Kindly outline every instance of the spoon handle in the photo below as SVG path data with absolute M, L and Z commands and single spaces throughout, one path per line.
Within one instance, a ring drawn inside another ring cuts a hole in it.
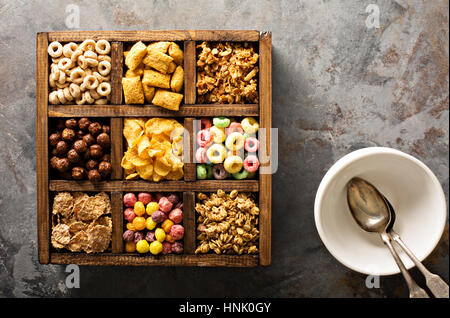
M 399 235 L 392 229 L 389 234 L 394 241 L 401 247 L 410 258 L 425 277 L 427 286 L 436 298 L 449 298 L 449 287 L 443 279 L 437 275 L 430 272 L 420 261 L 406 245 L 401 239 Z
M 429 298 L 428 294 L 423 289 L 418 286 L 407 270 L 401 259 L 395 250 L 391 243 L 391 240 L 389 236 L 386 232 L 382 232 L 384 233 L 380 233 L 381 238 L 389 249 L 394 259 L 403 275 L 406 282 L 408 286 L 410 293 L 410 298 Z

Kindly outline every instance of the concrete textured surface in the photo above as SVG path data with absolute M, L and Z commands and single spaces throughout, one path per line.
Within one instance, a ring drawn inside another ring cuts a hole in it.
M 12 1 L 0 0 L 0 297 L 85 297 L 89 296 L 158 297 L 406 297 L 408 292 L 401 276 L 382 277 L 380 289 L 366 289 L 364 276 L 345 268 L 329 254 L 319 239 L 313 220 L 313 203 L 316 190 L 325 172 L 338 159 L 353 150 L 369 146 L 386 146 L 396 148 L 423 160 L 440 179 L 448 202 L 449 184 L 449 39 L 449 0 L 424 1 L 420 0 L 373 0 L 367 1 L 339 0 L 253 1 L 247 0 L 157 1 L 130 0 L 124 1 Z M 40 31 L 65 30 L 66 6 L 70 3 L 80 7 L 80 30 L 180 29 L 246 29 L 269 30 L 273 32 L 273 126 L 279 128 L 280 167 L 273 179 L 272 267 L 264 268 L 181 268 L 81 267 L 81 289 L 66 289 L 64 282 L 66 275 L 64 266 L 40 265 L 37 260 L 37 235 L 35 163 L 35 53 L 36 33 Z M 424 263 L 449 282 L 449 237 L 447 225 L 444 235 L 435 251 Z M 380 10 L 380 28 L 367 28 L 365 8 L 371 3 L 378 5 Z M 417 270 L 412 270 L 413 276 L 423 283 Z

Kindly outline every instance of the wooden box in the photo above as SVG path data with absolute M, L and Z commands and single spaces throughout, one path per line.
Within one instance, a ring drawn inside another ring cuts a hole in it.
M 195 164 L 192 159 L 193 137 L 186 141 L 191 146 L 190 161 L 184 165 L 185 176 L 183 181 L 162 181 L 158 183 L 145 181 L 131 181 L 123 180 L 123 171 L 120 164 L 124 152 L 122 130 L 124 117 L 171 117 L 184 118 L 184 127 L 192 132 L 194 118 L 220 116 L 251 116 L 258 117 L 261 128 L 271 128 L 271 66 L 271 32 L 247 31 L 218 31 L 70 31 L 37 33 L 36 116 L 37 193 L 39 260 L 42 264 L 114 265 L 204 266 L 224 266 L 245 267 L 271 264 L 271 174 L 260 174 L 258 180 L 196 180 Z M 67 42 L 81 42 L 87 39 L 105 39 L 111 42 L 112 69 L 111 74 L 112 93 L 110 105 L 49 105 L 48 100 L 49 57 L 47 51 L 48 46 L 52 41 Z M 218 188 L 228 192 L 234 189 L 247 192 L 258 192 L 260 212 L 259 221 L 259 253 L 255 255 L 238 255 L 194 254 L 196 246 L 196 218 L 194 206 L 196 192 L 215 192 Z M 184 91 L 184 101 L 177 113 L 152 105 L 137 106 L 124 104 L 121 83 L 123 72 L 123 51 L 124 43 L 146 42 L 163 40 L 184 43 L 184 66 L 185 70 Z M 202 41 L 244 41 L 256 43 L 259 53 L 259 104 L 214 105 L 196 104 L 196 43 Z M 49 172 L 48 135 L 50 119 L 76 117 L 101 117 L 110 119 L 112 175 L 110 180 L 97 183 L 82 181 L 50 180 Z M 123 215 L 122 194 L 129 191 L 174 191 L 183 193 L 184 205 L 184 218 L 183 223 L 185 228 L 184 253 L 180 255 L 142 255 L 125 253 L 123 247 Z M 111 252 L 95 254 L 60 252 L 53 249 L 50 242 L 51 230 L 51 194 L 58 191 L 85 191 L 90 192 L 105 191 L 111 196 L 113 229 Z M 267 151 L 270 156 L 270 137 L 267 129 Z

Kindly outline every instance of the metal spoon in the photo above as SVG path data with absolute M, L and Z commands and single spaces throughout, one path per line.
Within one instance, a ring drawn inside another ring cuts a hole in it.
M 391 244 L 391 239 L 386 231 L 391 221 L 391 213 L 383 197 L 374 186 L 360 178 L 352 178 L 347 185 L 347 201 L 352 215 L 354 219 L 362 229 L 366 231 L 380 234 L 383 241 L 389 249 L 405 279 L 409 289 L 410 294 L 410 298 L 429 298 L 428 294 L 421 288 L 416 283 L 407 270 L 399 256 Z
M 388 234 L 404 251 L 414 263 L 416 266 L 422 273 L 425 277 L 426 281 L 426 285 L 436 298 L 449 298 L 449 287 L 443 279 L 437 275 L 430 272 L 420 261 L 406 245 L 401 239 L 399 235 L 393 230 L 393 226 L 395 221 L 395 213 L 394 209 L 391 204 L 387 198 L 383 196 L 383 198 L 386 203 L 391 214 L 391 221 L 387 229 Z

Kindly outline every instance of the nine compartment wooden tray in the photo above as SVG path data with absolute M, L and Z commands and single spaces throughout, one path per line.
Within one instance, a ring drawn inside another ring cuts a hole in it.
M 229 266 L 244 267 L 271 264 L 271 174 L 260 174 L 258 180 L 196 180 L 196 168 L 193 162 L 193 119 L 201 117 L 226 116 L 251 116 L 258 117 L 261 128 L 271 128 L 271 79 L 271 32 L 247 31 L 204 31 L 70 31 L 37 33 L 36 117 L 37 195 L 39 259 L 40 263 L 91 265 L 150 265 L 173 266 Z M 184 166 L 185 175 L 182 181 L 164 181 L 157 183 L 145 181 L 123 181 L 123 171 L 120 164 L 124 152 L 122 130 L 124 117 L 170 117 L 183 118 L 185 127 L 190 133 L 190 140 L 185 140 L 185 147 L 190 146 L 189 159 Z M 53 41 L 66 42 L 81 42 L 87 39 L 105 39 L 111 42 L 112 69 L 111 74 L 112 93 L 110 105 L 49 105 L 48 98 L 49 57 L 47 52 L 48 44 Z M 196 246 L 196 217 L 194 208 L 196 192 L 215 192 L 218 188 L 227 191 L 235 190 L 258 193 L 257 197 L 260 209 L 259 224 L 259 253 L 255 255 L 238 255 L 194 254 Z M 184 42 L 184 102 L 177 113 L 152 105 L 136 106 L 123 104 L 121 81 L 123 73 L 123 44 L 139 42 L 164 41 Z M 86 181 L 49 180 L 48 133 L 51 118 L 68 118 L 70 117 L 101 117 L 110 119 L 112 175 L 111 180 L 94 183 Z M 196 44 L 202 41 L 244 41 L 256 43 L 259 53 L 259 104 L 213 105 L 196 103 Z M 182 192 L 185 234 L 184 241 L 184 255 L 142 255 L 125 253 L 123 247 L 123 214 L 122 199 L 123 193 L 128 191 L 169 192 Z M 51 193 L 59 191 L 83 191 L 90 192 L 105 191 L 111 196 L 113 229 L 111 252 L 95 254 L 60 252 L 53 249 L 50 242 L 51 230 Z M 270 155 L 270 129 L 266 129 L 266 142 L 267 154 Z M 261 165 L 270 166 L 270 162 Z

